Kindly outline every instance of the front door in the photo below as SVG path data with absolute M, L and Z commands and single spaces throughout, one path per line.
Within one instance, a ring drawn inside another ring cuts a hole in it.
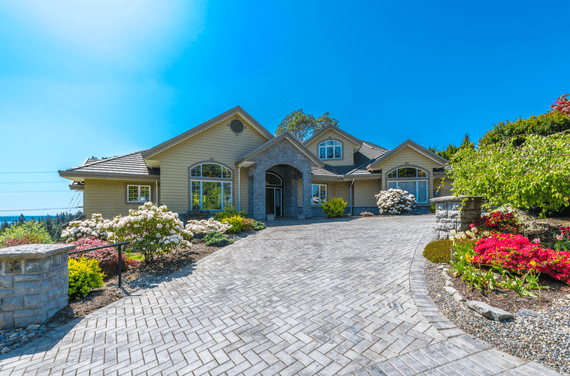
M 268 187 L 266 190 L 266 214 L 274 215 L 277 217 L 282 217 L 282 189 L 278 188 Z

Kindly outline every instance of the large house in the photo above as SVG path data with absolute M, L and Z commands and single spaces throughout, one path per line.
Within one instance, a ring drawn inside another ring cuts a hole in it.
M 276 137 L 238 106 L 169 140 L 149 149 L 107 159 L 87 159 L 82 165 L 59 172 L 60 176 L 71 179 L 70 189 L 83 191 L 84 214 L 89 217 L 94 213 L 100 213 L 107 218 L 126 214 L 148 200 L 166 205 L 171 210 L 182 214 L 194 208 L 209 211 L 222 210 L 230 206 L 243 210 L 256 219 L 266 219 L 267 216 L 305 218 L 324 215 L 319 205 L 333 197 L 341 197 L 348 203 L 347 212 L 356 215 L 363 211 L 378 212 L 375 195 L 381 190 L 399 187 L 415 195 L 419 206 L 429 206 L 429 199 L 437 195 L 438 188 L 445 175 L 444 168 L 448 161 L 411 140 L 406 141 L 394 149 L 390 150 L 362 140 L 334 126 L 323 128 L 303 143 L 287 131 Z M 448 195 L 451 183 L 447 180 L 439 195 Z

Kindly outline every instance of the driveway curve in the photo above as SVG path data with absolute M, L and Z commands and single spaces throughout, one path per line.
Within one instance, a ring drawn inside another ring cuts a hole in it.
M 0 357 L 0 375 L 287 375 L 413 375 L 417 374 L 436 375 L 557 375 L 553 371 L 533 362 L 528 362 L 503 353 L 464 333 L 441 315 L 427 294 L 423 272 L 422 248 L 433 235 L 435 216 L 361 218 L 350 220 L 299 222 L 295 225 L 271 227 L 208 256 L 170 281 L 124 298 L 19 349 Z

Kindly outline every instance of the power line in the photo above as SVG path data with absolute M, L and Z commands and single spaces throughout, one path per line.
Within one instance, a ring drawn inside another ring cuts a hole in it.
M 13 171 L 9 171 L 5 172 L 0 172 L 0 174 L 33 174 L 50 173 L 56 173 L 59 171 L 25 171 L 21 172 Z
M 51 210 L 70 209 L 74 209 L 83 208 L 83 206 L 79 206 L 75 207 L 70 207 L 54 208 L 50 208 L 30 209 L 26 209 L 6 210 L 0 210 L 0 213 L 5 212 L 21 212 L 32 211 L 47 210 Z
M 36 181 L 34 182 L 0 182 L 0 184 L 24 184 L 31 183 L 35 184 L 46 183 L 63 183 L 66 181 L 42 181 L 38 182 Z
M 0 191 L 0 194 L 9 194 L 26 193 L 41 193 L 60 192 L 70 192 L 70 190 L 53 190 L 51 191 Z

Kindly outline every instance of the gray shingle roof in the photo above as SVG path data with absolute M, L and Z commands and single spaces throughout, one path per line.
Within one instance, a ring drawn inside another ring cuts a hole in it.
M 79 175 L 88 174 L 101 175 L 123 175 L 146 176 L 160 176 L 160 169 L 156 168 L 148 168 L 141 154 L 145 150 L 102 160 L 93 161 L 80 166 L 61 171 L 65 175 L 70 175 L 73 173 Z

